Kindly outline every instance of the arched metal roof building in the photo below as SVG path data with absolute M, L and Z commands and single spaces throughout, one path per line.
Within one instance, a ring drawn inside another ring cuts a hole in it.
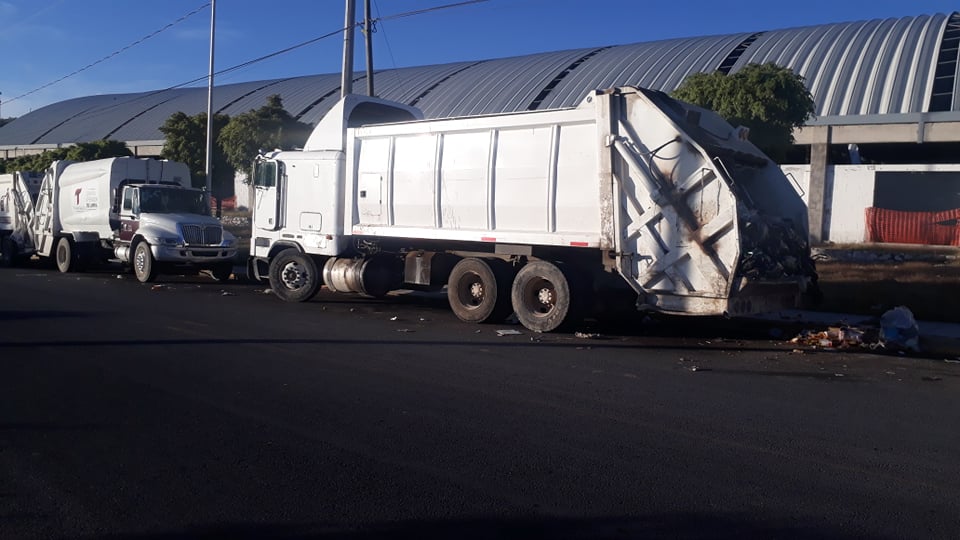
M 958 73 L 958 44 L 960 40 L 960 13 L 953 13 L 833 24 L 717 36 L 698 37 L 536 54 L 516 57 L 377 71 L 376 86 L 378 96 L 418 106 L 428 118 L 574 106 L 591 89 L 631 84 L 671 92 L 691 73 L 718 70 L 731 73 L 750 63 L 774 62 L 803 75 L 815 99 L 817 116 L 810 125 L 900 124 L 914 126 L 897 136 L 924 142 L 929 122 L 960 123 L 960 77 Z M 55 103 L 32 112 L 0 128 L 0 158 L 17 150 L 105 139 L 124 140 L 131 144 L 161 145 L 160 125 L 174 112 L 196 113 L 206 110 L 206 88 L 184 88 L 141 93 L 91 96 Z M 280 94 L 287 111 L 304 122 L 315 123 L 339 98 L 340 74 L 330 74 L 222 85 L 214 90 L 214 109 L 232 116 L 262 106 L 269 95 Z M 804 139 L 801 132 L 797 143 L 820 141 L 815 134 Z M 825 142 L 840 143 L 837 132 Z M 362 76 L 355 84 L 365 84 Z

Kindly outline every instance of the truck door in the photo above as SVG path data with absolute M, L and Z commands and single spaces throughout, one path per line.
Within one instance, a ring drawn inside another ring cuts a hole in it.
M 120 228 L 119 235 L 121 240 L 128 242 L 132 240 L 139 227 L 139 193 L 136 188 L 128 187 L 124 187 L 123 192 L 120 213 Z
M 282 174 L 282 164 L 274 161 L 258 161 L 254 168 L 254 224 L 256 228 L 266 230 L 277 230 L 280 224 L 279 214 L 280 206 L 279 202 L 280 192 L 279 185 Z

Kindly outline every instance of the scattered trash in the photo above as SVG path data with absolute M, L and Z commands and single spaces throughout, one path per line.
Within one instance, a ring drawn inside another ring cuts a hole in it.
M 480 334 L 482 332 L 479 328 L 477 331 L 476 329 L 474 333 L 476 334 Z
M 690 369 L 691 372 L 696 372 L 711 371 L 711 369 L 697 366 L 692 366 Z
M 583 339 L 596 339 L 600 337 L 600 333 L 591 333 L 579 332 L 579 331 L 574 333 L 575 337 Z
M 262 294 L 271 294 L 273 293 L 272 289 L 268 288 L 262 291 Z
M 897 306 L 882 315 L 880 321 L 881 327 L 879 343 L 886 348 L 902 351 L 909 350 L 916 352 L 920 352 L 919 341 L 919 328 L 911 311 L 904 306 Z
M 954 360 L 949 359 L 945 359 L 944 362 L 949 363 L 955 364 L 960 363 L 960 359 Z
M 421 322 L 429 322 L 429 319 L 423 318 L 425 317 L 420 317 L 419 320 Z
M 841 373 L 834 373 L 833 376 L 836 377 L 844 377 L 845 375 Z
M 117 276 L 116 274 L 116 279 L 123 279 L 123 275 L 119 274 Z
M 852 327 L 830 327 L 826 330 L 817 332 L 817 331 L 806 330 L 799 335 L 791 339 L 789 343 L 825 348 L 843 348 L 863 346 L 867 332 L 861 329 Z
M 235 296 L 235 294 L 231 292 L 223 290 L 221 292 L 221 296 Z
M 516 330 L 510 329 L 503 329 L 499 330 L 496 330 L 497 335 L 501 337 L 503 336 L 514 335 L 522 335 L 522 332 Z
M 162 290 L 166 288 L 166 285 L 158 284 L 151 286 L 151 290 Z
M 412 333 L 416 331 L 411 329 L 406 328 L 396 329 L 397 332 L 406 333 Z
M 390 321 L 396 321 L 398 320 L 398 316 L 394 316 L 389 318 Z

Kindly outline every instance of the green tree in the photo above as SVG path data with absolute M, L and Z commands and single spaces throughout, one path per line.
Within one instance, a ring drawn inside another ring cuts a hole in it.
M 113 140 L 100 140 L 91 142 L 80 143 L 67 147 L 48 150 L 41 153 L 4 160 L 0 160 L 0 172 L 29 171 L 43 172 L 56 160 L 88 161 L 116 157 L 133 156 L 132 152 L 126 146 L 124 142 Z
M 673 97 L 715 111 L 735 126 L 742 125 L 750 129 L 749 139 L 775 161 L 781 161 L 794 141 L 792 133 L 793 129 L 802 126 L 814 113 L 814 101 L 802 77 L 791 70 L 772 63 L 760 64 L 750 64 L 735 73 L 729 75 L 719 72 L 692 74 L 672 93 Z
M 218 141 L 223 148 L 227 158 L 234 167 L 250 176 L 253 161 L 260 150 L 291 149 L 303 145 L 312 130 L 312 126 L 295 119 L 284 109 L 280 95 L 272 95 L 267 98 L 267 103 L 258 109 L 234 116 L 218 137 Z
M 199 188 L 206 187 L 206 142 L 207 116 L 205 112 L 190 116 L 182 112 L 176 112 L 170 116 L 159 129 L 165 136 L 165 142 L 162 152 L 163 158 L 187 164 L 191 172 L 193 186 Z M 217 215 L 220 215 L 222 199 L 233 195 L 233 183 L 235 169 L 226 158 L 222 148 L 219 144 L 213 144 L 213 176 L 211 184 L 212 194 L 217 200 Z M 230 120 L 230 116 L 215 113 L 213 120 L 213 132 L 214 142 Z

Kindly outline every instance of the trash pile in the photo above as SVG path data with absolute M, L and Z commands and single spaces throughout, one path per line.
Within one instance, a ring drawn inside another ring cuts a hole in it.
M 902 305 L 883 313 L 879 321 L 879 328 L 873 327 L 860 328 L 847 326 L 828 327 L 826 330 L 818 331 L 807 330 L 790 340 L 790 343 L 820 348 L 833 348 L 840 349 L 860 347 L 874 350 L 883 348 L 887 350 L 920 352 L 919 341 L 919 327 L 911 311 Z

